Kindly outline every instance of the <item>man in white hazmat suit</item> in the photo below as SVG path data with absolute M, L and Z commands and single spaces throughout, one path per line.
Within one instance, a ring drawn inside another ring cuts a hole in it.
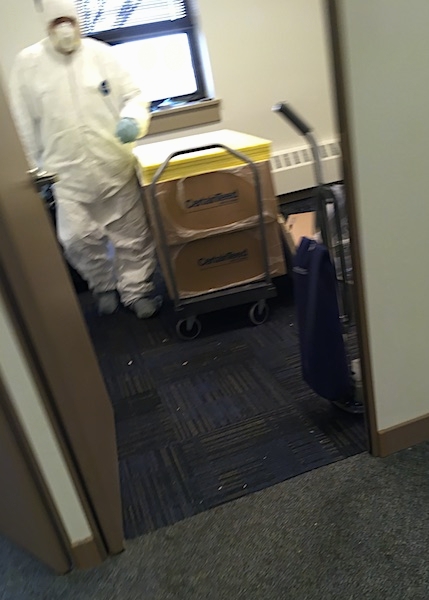
M 150 318 L 160 309 L 162 299 L 154 296 L 151 280 L 155 267 L 154 247 L 141 202 L 131 142 L 147 133 L 150 116 L 148 104 L 126 70 L 118 63 L 111 48 L 106 44 L 90 39 L 81 39 L 75 3 L 71 0 L 43 0 L 43 14 L 48 34 L 47 38 L 21 52 L 16 59 L 11 78 L 11 99 L 13 112 L 32 169 L 36 167 L 59 175 L 55 185 L 58 236 L 68 261 L 86 280 L 96 299 L 100 314 L 112 314 L 118 307 L 118 292 L 123 304 L 131 308 L 139 318 Z M 109 250 L 113 245 L 114 257 Z

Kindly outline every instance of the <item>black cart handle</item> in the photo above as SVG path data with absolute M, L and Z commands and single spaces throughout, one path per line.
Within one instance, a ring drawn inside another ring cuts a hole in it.
M 299 117 L 287 103 L 281 102 L 272 107 L 272 111 L 280 113 L 296 127 L 296 129 L 305 136 L 312 131 L 310 127 Z

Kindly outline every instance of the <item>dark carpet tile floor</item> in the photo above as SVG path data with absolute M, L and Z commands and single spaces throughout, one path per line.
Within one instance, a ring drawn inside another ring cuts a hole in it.
M 311 392 L 301 378 L 298 337 L 294 322 L 294 310 L 288 277 L 278 281 L 279 297 L 271 303 L 270 321 L 259 327 L 250 326 L 244 306 L 204 316 L 202 337 L 191 342 L 180 342 L 175 333 L 175 314 L 169 302 L 154 320 L 140 322 L 130 313 L 124 310 L 111 317 L 99 318 L 89 295 L 81 296 L 82 306 L 115 412 L 123 503 L 123 512 L 126 536 L 132 538 L 169 525 L 227 502 L 263 489 L 306 472 L 360 453 L 366 449 L 366 434 L 363 419 L 343 414 Z M 350 344 L 352 356 L 357 353 L 353 331 Z

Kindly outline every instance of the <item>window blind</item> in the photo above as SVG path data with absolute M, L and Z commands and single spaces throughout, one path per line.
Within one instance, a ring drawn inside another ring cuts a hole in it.
M 75 0 L 81 24 L 82 34 L 86 36 L 94 33 L 133 26 L 175 21 L 188 17 L 184 0 Z

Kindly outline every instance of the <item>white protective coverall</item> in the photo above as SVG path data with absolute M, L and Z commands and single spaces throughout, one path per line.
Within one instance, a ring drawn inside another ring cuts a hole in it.
M 129 117 L 135 119 L 140 127 L 140 137 L 146 135 L 150 117 L 148 104 L 128 73 L 119 63 L 108 45 L 91 39 L 83 39 L 77 50 L 70 54 L 62 54 L 56 50 L 48 38 L 20 52 L 16 59 L 11 78 L 11 99 L 13 111 L 31 167 L 37 167 L 58 175 L 59 180 L 55 187 L 57 207 L 58 236 L 69 262 L 84 278 L 93 292 L 102 294 L 117 289 L 124 305 L 129 306 L 152 291 L 151 277 L 155 268 L 154 248 L 141 201 L 131 144 L 123 144 L 114 136 L 120 118 Z M 50 1 L 47 20 L 66 15 L 62 14 L 64 5 L 70 5 L 71 0 Z M 114 249 L 114 259 L 109 252 L 109 241 Z

